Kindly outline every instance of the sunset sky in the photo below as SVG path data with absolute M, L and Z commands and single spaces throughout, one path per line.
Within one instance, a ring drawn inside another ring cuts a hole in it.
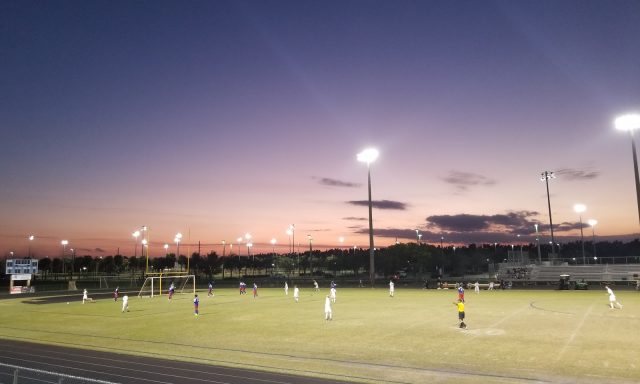
M 287 226 L 295 223 L 295 243 L 308 250 L 307 234 L 312 236 L 314 249 L 339 246 L 338 237 L 344 236 L 343 247 L 368 247 L 367 166 L 355 158 L 366 147 L 377 147 L 381 156 L 371 165 L 375 246 L 416 240 L 415 228 L 423 233 L 422 241 L 455 243 L 535 241 L 534 223 L 541 223 L 542 241 L 549 241 L 547 198 L 541 171 L 555 171 L 550 187 L 554 229 L 561 242 L 579 237 L 579 217 L 572 207 L 577 202 L 588 206 L 582 220 L 598 219 L 595 234 L 602 239 L 631 238 L 639 232 L 630 138 L 612 126 L 615 116 L 640 110 L 640 1 L 268 1 L 153 1 L 0 1 L 0 175 L 0 251 L 26 256 L 30 233 L 36 236 L 30 248 L 37 257 L 60 256 L 62 238 L 81 255 L 134 254 L 134 230 L 148 225 L 152 255 L 162 255 L 164 242 L 175 252 L 174 234 L 182 232 L 181 254 L 189 242 L 222 254 L 221 240 L 235 244 L 237 237 L 251 232 L 255 251 L 271 251 L 270 239 L 277 239 L 276 251 L 288 252 Z

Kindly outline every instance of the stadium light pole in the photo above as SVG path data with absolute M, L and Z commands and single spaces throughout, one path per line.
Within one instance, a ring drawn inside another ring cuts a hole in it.
M 168 256 L 168 250 L 169 246 L 166 242 L 163 246 L 163 247 L 165 251 L 165 258 L 167 254 Z
M 310 272 L 313 276 L 312 264 L 312 260 L 311 262 L 312 256 L 312 243 L 313 239 L 311 235 L 307 235 L 308 240 L 309 244 L 309 262 Z
M 174 242 L 175 242 L 177 247 L 176 254 L 176 260 L 179 260 L 180 254 L 179 249 L 180 243 L 182 239 L 183 235 L 181 233 L 177 233 L 174 238 Z
M 134 257 L 137 257 L 137 239 L 140 235 L 140 231 L 136 230 L 136 231 L 132 233 L 132 235 L 134 238 Z
M 255 275 L 255 256 L 251 253 L 251 249 L 253 245 L 253 243 L 251 242 L 247 242 L 246 247 L 247 245 L 247 255 L 248 259 L 250 256 L 252 260 L 252 275 Z
M 148 233 L 148 227 L 146 226 L 141 226 L 140 232 L 141 231 L 142 240 L 146 240 L 146 244 L 150 244 Z M 141 250 L 143 258 L 145 255 L 145 247 L 142 243 L 141 246 Z M 147 250 L 147 259 L 148 257 L 148 248 Z
M 638 166 L 636 149 L 634 137 L 633 133 L 636 129 L 640 128 L 640 114 L 628 114 L 619 117 L 615 119 L 614 124 L 617 130 L 629 132 L 632 146 L 632 151 L 634 170 L 635 181 L 638 212 L 638 216 L 640 221 L 640 176 L 638 172 Z
M 241 263 L 241 246 L 243 239 L 243 237 L 241 236 L 237 238 L 238 248 L 238 266 L 239 272 L 238 271 L 239 276 L 239 280 L 240 279 Z
M 536 223 L 534 225 L 536 233 L 537 252 L 538 254 L 538 263 L 541 264 L 541 251 L 539 239 L 539 235 L 538 226 L 540 226 Z
M 547 195 L 548 204 L 549 220 L 550 224 L 551 244 L 551 254 L 554 255 L 555 253 L 554 247 L 555 241 L 553 229 L 552 217 L 550 201 L 549 186 L 549 182 L 548 184 L 549 179 L 555 178 L 554 172 L 545 171 L 541 173 L 541 180 L 545 182 Z
M 584 245 L 583 229 L 582 218 L 582 213 L 586 211 L 586 206 L 583 204 L 575 204 L 574 207 L 574 211 L 579 214 L 580 225 L 581 241 L 583 264 L 586 264 L 586 259 Z
M 292 233 L 291 229 L 288 228 L 285 232 L 288 236 L 289 254 L 293 253 L 292 252 L 291 247 L 291 237 Z
M 224 258 L 225 257 L 226 249 L 226 241 L 224 240 L 222 240 L 223 249 L 223 253 L 222 257 Z
M 368 202 L 369 224 L 369 234 L 370 256 L 370 274 L 371 286 L 373 289 L 375 282 L 374 248 L 373 230 L 372 207 L 371 182 L 371 176 L 370 167 L 371 163 L 377 159 L 379 153 L 376 149 L 370 148 L 371 149 L 366 149 L 357 155 L 357 160 L 361 162 L 365 162 L 367 164 L 368 176 Z
M 72 280 L 73 278 L 75 266 L 75 250 L 76 249 L 72 248 L 70 250 L 72 257 L 71 272 Z
M 29 235 L 28 238 L 29 242 L 28 243 L 29 247 L 28 248 L 28 258 L 31 258 L 31 244 L 35 238 L 35 236 L 33 235 Z
M 419 229 L 415 229 L 416 235 L 417 244 L 419 245 L 420 243 L 420 237 L 421 237 L 419 233 Z
M 594 219 L 589 219 L 588 222 L 592 229 L 592 235 L 593 251 L 593 255 L 595 259 L 597 255 L 596 252 L 596 248 L 595 229 L 596 224 L 597 226 L 598 221 Z
M 68 244 L 69 243 L 68 240 L 61 240 L 61 244 L 63 248 L 62 253 L 63 270 L 63 274 L 65 272 L 64 269 L 65 269 L 64 267 L 66 264 L 65 259 L 65 255 L 66 247 Z

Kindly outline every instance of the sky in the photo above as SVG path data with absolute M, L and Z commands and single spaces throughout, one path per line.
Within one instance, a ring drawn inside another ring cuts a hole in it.
M 560 242 L 580 238 L 580 219 L 586 235 L 604 239 L 634 239 L 639 230 L 630 137 L 612 126 L 616 116 L 640 110 L 640 1 L 354 1 L 155 1 L 0 1 L 0 249 L 3 255 L 61 256 L 63 238 L 81 255 L 141 254 L 131 233 L 147 225 L 151 256 L 164 255 L 164 243 L 175 253 L 174 234 L 183 233 L 180 252 L 209 251 L 237 253 L 237 238 L 250 232 L 255 252 L 289 252 L 292 241 L 298 250 L 319 249 L 334 247 L 368 247 L 367 166 L 355 158 L 364 148 L 377 147 L 380 157 L 370 165 L 375 247 L 415 241 L 418 228 L 424 242 L 453 244 L 534 242 L 537 222 L 541 241 L 549 241 L 549 217 L 543 171 L 555 172 L 549 186 L 554 233 Z M 588 209 L 579 216 L 573 206 L 582 202 Z M 294 240 L 285 233 L 290 224 L 295 224 Z M 595 229 L 585 224 L 588 219 L 598 219 Z

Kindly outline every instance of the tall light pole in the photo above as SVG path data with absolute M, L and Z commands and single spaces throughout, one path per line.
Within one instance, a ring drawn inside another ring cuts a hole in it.
M 163 247 L 165 251 L 165 258 L 168 254 L 168 250 L 169 246 L 166 242 L 163 246 Z
M 539 238 L 538 223 L 534 224 L 534 225 L 536 233 L 537 252 L 538 254 L 538 263 L 541 264 L 541 252 Z
M 238 261 L 239 277 L 240 279 L 241 263 L 241 244 L 243 240 L 242 236 L 237 238 L 238 248 Z
M 596 224 L 597 226 L 598 221 L 594 219 L 590 219 L 589 218 L 588 223 L 592 228 L 592 237 L 593 249 L 593 253 L 594 259 L 597 257 L 596 250 L 595 228 Z
M 630 135 L 632 147 L 632 151 L 636 189 L 638 212 L 638 216 L 640 221 L 640 177 L 638 171 L 638 166 L 636 148 L 633 133 L 634 130 L 640 128 L 640 114 L 630 114 L 622 116 L 615 119 L 614 124 L 617 129 L 623 131 L 628 131 Z
M 311 235 L 307 235 L 308 240 L 309 244 L 309 262 L 310 272 L 313 276 L 312 264 L 311 260 L 312 258 L 312 243 L 313 239 Z
M 371 286 L 373 289 L 375 282 L 374 248 L 373 230 L 372 207 L 371 180 L 371 175 L 370 168 L 371 163 L 377 159 L 379 152 L 375 149 L 369 148 L 371 149 L 366 149 L 357 155 L 357 160 L 361 162 L 365 162 L 367 164 L 368 174 L 368 197 L 369 219 L 369 234 L 370 256 L 370 274 Z
M 244 236 L 245 242 L 246 240 L 247 252 L 247 263 L 249 262 L 251 254 L 249 249 L 251 244 L 252 247 L 251 239 L 252 237 L 250 233 L 246 233 Z M 252 271 L 254 267 L 252 264 Z
M 135 240 L 134 241 L 134 257 L 137 257 L 137 239 L 140 235 L 140 231 L 136 230 L 136 231 L 132 233 L 132 237 L 133 236 Z
M 548 202 L 548 208 L 550 225 L 551 243 L 551 252 L 553 256 L 555 254 L 554 247 L 555 241 L 553 229 L 552 217 L 550 201 L 549 186 L 549 182 L 548 184 L 549 179 L 555 178 L 554 172 L 545 171 L 541 173 L 541 180 L 545 182 Z
M 252 259 L 252 275 L 255 275 L 255 256 L 252 256 L 251 252 L 251 248 L 253 245 L 253 243 L 249 241 L 248 241 L 246 245 L 247 247 L 247 255 L 248 259 L 250 256 Z
M 181 233 L 177 233 L 174 238 L 174 242 L 175 242 L 177 247 L 176 254 L 176 261 L 179 261 L 180 254 L 179 249 L 180 243 L 182 239 L 183 235 Z
M 226 247 L 226 241 L 224 240 L 222 240 L 223 249 L 223 253 L 222 257 L 224 258 L 225 257 Z
M 141 232 L 142 240 L 146 240 L 147 247 L 150 243 L 149 240 L 148 231 L 148 227 L 146 226 L 142 226 L 140 230 Z M 145 252 L 145 245 L 141 243 L 141 250 L 143 258 L 146 255 L 146 259 L 148 259 L 148 248 L 146 248 L 146 254 Z
M 75 250 L 76 249 L 72 248 L 70 250 L 72 257 L 71 270 L 71 274 L 73 280 L 74 271 L 75 267 Z
M 68 244 L 69 243 L 68 240 L 61 240 L 61 244 L 63 248 L 62 253 L 63 270 L 63 274 L 65 272 L 64 269 L 65 264 L 66 266 L 65 257 L 65 253 L 66 247 Z
M 292 245 L 293 253 L 295 253 L 296 252 L 295 247 L 295 224 L 291 224 L 289 227 L 289 231 L 291 232 L 292 240 Z
M 28 238 L 29 242 L 28 253 L 28 258 L 31 258 L 31 244 L 35 237 L 34 235 L 29 235 Z
M 420 237 L 421 237 L 419 233 L 419 229 L 415 229 L 416 235 L 417 244 L 419 245 L 420 243 Z
M 293 253 L 292 252 L 291 243 L 291 239 L 292 231 L 289 227 L 285 232 L 288 236 L 289 254 Z
M 275 250 L 275 245 L 277 241 L 275 238 L 272 238 L 270 241 L 270 242 L 272 246 L 272 250 L 274 258 L 275 258 L 276 255 Z
M 582 220 L 582 213 L 586 211 L 586 206 L 583 204 L 575 204 L 574 207 L 574 211 L 579 214 L 580 222 L 581 244 L 582 252 L 583 264 L 586 264 L 585 250 L 584 245 L 583 229 Z

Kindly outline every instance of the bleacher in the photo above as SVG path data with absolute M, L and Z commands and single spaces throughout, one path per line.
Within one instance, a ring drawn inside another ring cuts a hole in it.
M 500 265 L 498 272 L 498 279 L 514 281 L 543 282 L 558 282 L 560 275 L 566 274 L 571 276 L 571 281 L 584 280 L 590 282 L 633 282 L 640 279 L 640 264 L 609 264 L 587 265 L 529 265 L 516 267 L 511 264 Z

